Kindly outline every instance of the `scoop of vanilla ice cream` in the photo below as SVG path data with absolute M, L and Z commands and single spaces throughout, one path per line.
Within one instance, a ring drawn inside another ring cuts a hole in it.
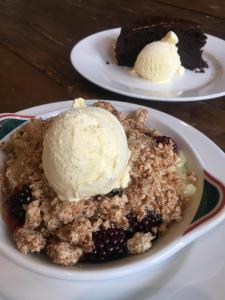
M 93 107 L 85 107 L 80 99 L 74 108 L 58 116 L 46 132 L 43 143 L 43 153 L 42 160 L 45 175 L 50 185 L 55 191 L 61 200 L 75 201 L 99 194 L 106 194 L 114 188 L 127 187 L 130 178 L 128 162 L 130 154 L 125 133 L 121 124 L 115 116 L 109 112 L 101 108 Z
M 178 50 L 176 46 L 178 42 L 178 38 L 174 32 L 169 31 L 166 36 L 159 41 L 153 42 L 145 46 L 139 53 L 135 63 L 134 68 L 137 74 L 145 79 L 160 83 L 161 82 L 166 82 L 170 81 L 172 77 L 176 74 L 181 75 L 184 73 L 184 69 L 181 65 L 180 57 L 177 51 Z

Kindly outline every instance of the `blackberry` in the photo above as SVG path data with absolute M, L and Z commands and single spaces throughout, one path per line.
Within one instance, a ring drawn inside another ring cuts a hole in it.
M 158 136 L 154 137 L 154 139 L 157 144 L 161 143 L 164 147 L 164 145 L 169 145 L 170 143 L 171 141 L 172 143 L 172 147 L 174 152 L 177 153 L 178 149 L 177 150 L 177 145 L 174 140 L 170 137 L 164 136 Z
M 12 218 L 18 222 L 19 223 L 23 224 L 25 219 L 25 213 L 24 204 L 25 204 L 29 203 L 32 199 L 32 195 L 31 190 L 28 185 L 24 185 L 9 198 L 9 212 Z
M 105 196 L 107 196 L 107 197 L 111 198 L 118 195 L 120 197 L 121 197 L 123 193 L 122 189 L 116 188 L 115 188 Z
M 93 263 L 100 262 L 98 263 L 114 260 L 122 257 L 126 255 L 127 251 L 127 238 L 126 233 L 123 229 L 119 228 L 114 228 L 104 229 L 102 228 L 98 231 L 93 233 L 92 236 L 94 243 L 94 247 L 95 247 L 93 251 L 85 254 L 84 261 L 93 262 Z
M 113 198 L 115 196 L 119 196 L 120 198 L 123 194 L 123 190 L 118 188 L 114 188 L 114 189 L 109 192 L 109 193 L 105 195 L 106 197 Z M 95 200 L 97 200 L 101 199 L 101 195 L 98 195 L 94 196 Z
M 153 211 L 148 211 L 146 216 L 140 221 L 139 221 L 135 215 L 131 214 L 128 216 L 129 222 L 129 231 L 133 234 L 137 232 L 142 232 L 144 233 L 151 232 L 152 234 L 157 236 L 158 231 L 158 227 L 162 224 L 162 220 L 161 216 L 157 213 Z

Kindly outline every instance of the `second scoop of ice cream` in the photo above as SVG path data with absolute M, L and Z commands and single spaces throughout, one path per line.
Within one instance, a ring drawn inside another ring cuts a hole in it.
M 150 80 L 153 82 L 167 82 L 171 80 L 171 79 L 176 73 L 181 75 L 184 71 L 184 69 L 181 65 L 180 57 L 178 53 L 178 49 L 176 45 L 178 41 L 177 35 L 170 30 L 164 38 L 159 41 L 153 42 L 145 46 L 140 52 L 137 58 L 135 63 L 134 68 L 137 74 L 145 79 Z
M 129 182 L 128 163 L 130 154 L 125 133 L 123 127 L 114 115 L 103 109 L 95 107 L 83 107 L 69 110 L 56 118 L 45 134 L 43 145 L 43 155 L 42 159 L 44 171 L 49 183 L 55 191 L 60 199 L 70 201 L 74 201 L 99 194 L 105 194 L 109 192 L 114 188 L 125 187 Z

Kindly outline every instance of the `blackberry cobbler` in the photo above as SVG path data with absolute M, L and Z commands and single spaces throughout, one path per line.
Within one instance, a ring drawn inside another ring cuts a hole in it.
M 172 138 L 161 135 L 158 131 L 146 127 L 148 111 L 141 108 L 128 114 L 116 110 L 110 103 L 101 101 L 94 104 L 94 106 L 106 110 L 115 116 L 124 129 L 130 154 L 128 160 L 126 184 L 115 184 L 111 190 L 104 194 L 95 192 L 94 195 L 77 198 L 65 186 L 59 187 L 71 197 L 72 201 L 67 201 L 53 186 L 47 175 L 43 166 L 43 140 L 52 125 L 58 117 L 46 119 L 32 119 L 15 131 L 6 142 L 2 143 L 1 148 L 6 154 L 6 165 L 5 172 L 2 178 L 2 189 L 7 199 L 6 204 L 5 219 L 12 231 L 13 239 L 18 249 L 24 254 L 31 252 L 41 252 L 50 258 L 54 263 L 66 266 L 75 264 L 79 261 L 92 263 L 109 261 L 129 255 L 141 254 L 149 250 L 156 239 L 163 235 L 171 223 L 181 221 L 184 209 L 191 196 L 195 191 L 196 176 L 186 170 L 184 156 Z

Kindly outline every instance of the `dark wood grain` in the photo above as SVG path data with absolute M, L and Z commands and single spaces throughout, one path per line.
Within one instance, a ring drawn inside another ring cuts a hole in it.
M 137 1 L 131 0 L 116 1 L 110 0 L 60 0 L 0 0 L 0 94 L 1 112 L 10 111 L 15 111 L 34 105 L 81 96 L 86 98 L 105 99 L 113 99 L 146 105 L 169 113 L 187 122 L 202 131 L 213 140 L 225 151 L 225 98 L 201 102 L 191 103 L 173 103 L 146 101 L 134 99 L 109 92 L 94 85 L 83 78 L 72 68 L 69 58 L 70 51 L 74 44 L 86 36 L 101 30 L 118 27 L 142 15 L 164 15 L 175 16 L 200 22 L 205 32 L 212 34 L 225 39 L 225 9 L 223 0 L 214 1 L 211 5 L 202 0 L 190 5 L 190 1 L 157 0 L 153 1 L 141 0 Z
M 16 111 L 30 106 L 42 104 L 47 102 L 54 101 L 61 99 L 69 99 L 67 94 L 62 87 L 58 85 L 53 81 L 45 76 L 26 62 L 22 60 L 12 53 L 8 51 L 4 47 L 0 46 L 0 57 L 4 58 L 4 60 L 0 60 L 0 80 L 1 84 L 0 88 L 1 100 L 1 111 L 4 112 Z
M 158 3 L 170 4 L 176 8 L 184 8 L 192 12 L 198 11 L 199 12 L 205 15 L 208 15 L 208 17 L 212 16 L 219 17 L 224 19 L 225 17 L 225 1 L 223 0 L 210 1 L 202 0 L 195 1 L 185 0 L 157 0 Z

